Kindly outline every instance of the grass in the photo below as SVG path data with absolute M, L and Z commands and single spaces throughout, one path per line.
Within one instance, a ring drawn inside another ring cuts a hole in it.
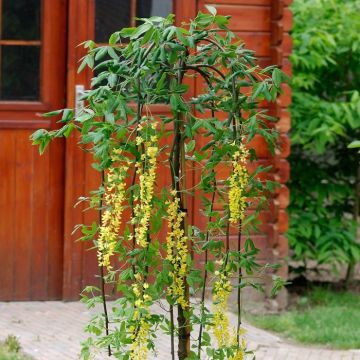
M 318 344 L 332 348 L 339 349 L 360 349 L 360 294 L 341 291 L 335 291 L 319 287 L 314 288 L 305 295 L 298 297 L 296 305 L 286 312 L 276 315 L 265 315 L 251 316 L 248 320 L 254 325 L 260 328 L 273 331 L 293 340 L 306 344 Z
M 0 360 L 30 360 L 33 359 L 25 355 L 21 352 L 21 347 L 16 337 L 12 335 L 9 335 L 5 340 L 4 342 L 0 342 Z

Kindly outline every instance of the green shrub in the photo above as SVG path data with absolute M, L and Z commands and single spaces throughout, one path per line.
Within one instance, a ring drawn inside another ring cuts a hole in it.
M 294 16 L 294 27 L 292 33 L 294 47 L 291 59 L 293 66 L 293 104 L 291 108 L 292 122 L 292 154 L 290 158 L 292 173 L 290 184 L 291 193 L 289 241 L 294 253 L 293 258 L 302 261 L 315 260 L 319 263 L 329 263 L 335 265 L 339 263 L 348 263 L 352 264 L 360 258 L 360 248 L 356 241 L 357 221 L 359 210 L 359 184 L 360 179 L 359 156 L 356 150 L 347 148 L 350 142 L 360 137 L 360 50 L 360 2 L 339 0 L 295 0 L 292 8 Z
M 0 343 L 0 360 L 31 360 L 31 358 L 21 352 L 21 346 L 17 337 L 13 335 L 8 335 L 4 341 Z
M 11 352 L 17 353 L 21 350 L 21 346 L 16 336 L 12 335 L 8 335 L 4 342 L 5 348 L 6 346 L 10 353 Z

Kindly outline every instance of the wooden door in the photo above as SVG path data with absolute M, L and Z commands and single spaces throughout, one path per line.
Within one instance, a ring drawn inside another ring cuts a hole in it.
M 65 105 L 66 13 L 66 0 L 0 0 L 0 174 L 0 261 L 1 265 L 0 282 L 0 300 L 41 300 L 58 299 L 62 297 L 63 229 L 64 144 L 60 141 L 52 144 L 44 156 L 40 157 L 37 148 L 33 147 L 28 139 L 31 133 L 40 128 L 52 129 L 57 126 L 55 121 L 42 118 L 37 114 L 60 108 Z
M 92 72 L 87 70 L 77 75 L 76 71 L 80 59 L 85 54 L 84 49 L 76 46 L 86 40 L 93 39 L 97 44 L 106 43 L 110 34 L 122 28 L 135 25 L 134 16 L 147 17 L 154 15 L 166 16 L 171 12 L 176 14 L 176 21 L 179 25 L 183 21 L 195 16 L 196 10 L 196 0 L 69 0 L 69 28 L 68 99 L 68 107 L 74 107 L 76 85 L 88 88 Z M 98 271 L 95 250 L 90 250 L 91 244 L 76 242 L 77 234 L 71 235 L 73 229 L 76 224 L 90 224 L 96 219 L 97 215 L 90 212 L 84 212 L 82 206 L 72 207 L 78 198 L 85 195 L 99 186 L 99 174 L 91 168 L 91 158 L 78 150 L 76 134 L 67 139 L 66 152 L 66 192 L 65 215 L 65 240 L 64 263 L 64 299 L 77 299 L 83 288 L 87 285 L 96 283 Z M 160 104 L 155 106 L 154 113 L 166 113 L 168 109 Z

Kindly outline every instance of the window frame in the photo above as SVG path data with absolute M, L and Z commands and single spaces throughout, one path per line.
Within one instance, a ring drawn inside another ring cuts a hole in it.
M 42 45 L 39 68 L 40 74 L 40 90 L 39 88 L 40 99 L 35 101 L 25 100 L 4 100 L 0 101 L 0 129 L 19 130 L 30 129 L 34 130 L 39 128 L 52 129 L 59 127 L 54 119 L 41 117 L 42 113 L 55 110 L 66 106 L 66 78 L 67 76 L 66 69 L 68 50 L 67 36 L 68 4 L 68 0 L 41 0 L 40 36 Z
M 48 111 L 55 97 L 52 95 L 51 86 L 54 78 L 57 78 L 52 74 L 51 63 L 54 59 L 52 52 L 51 42 L 56 40 L 58 37 L 52 30 L 52 20 L 56 18 L 56 6 L 52 7 L 49 1 L 41 0 L 40 9 L 40 40 L 0 40 L 0 45 L 11 46 L 40 46 L 39 73 L 39 100 L 0 100 L 0 111 Z M 65 47 L 62 51 L 66 51 Z

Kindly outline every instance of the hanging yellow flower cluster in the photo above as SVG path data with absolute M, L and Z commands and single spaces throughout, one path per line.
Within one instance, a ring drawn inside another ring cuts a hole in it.
M 246 342 L 244 338 L 242 340 L 241 346 L 237 349 L 235 354 L 232 356 L 230 356 L 228 360 L 245 360 L 246 355 L 245 352 L 246 346 Z M 235 336 L 234 346 L 237 346 L 236 338 Z
M 99 231 L 98 246 L 98 257 L 99 265 L 111 269 L 110 260 L 115 251 L 119 231 L 121 224 L 122 215 L 124 207 L 126 188 L 125 180 L 127 175 L 128 166 L 122 166 L 120 167 L 110 167 L 110 168 L 107 174 L 107 179 L 105 189 L 104 202 L 105 210 L 102 215 L 101 224 Z M 112 162 L 115 163 L 121 161 L 122 149 L 114 149 L 111 158 Z
M 143 360 L 147 359 L 148 353 L 148 340 L 150 325 L 145 319 L 141 318 L 138 323 L 138 328 L 133 333 L 131 337 L 132 338 L 132 342 L 130 346 L 130 352 L 131 350 L 130 359 L 133 360 Z
M 218 347 L 221 348 L 229 346 L 230 340 L 230 324 L 229 319 L 227 314 L 228 308 L 228 300 L 232 290 L 232 287 L 228 278 L 225 274 L 221 273 L 218 280 L 214 283 L 213 296 L 213 314 L 214 318 L 213 327 L 213 332 L 218 344 Z
M 148 320 L 151 314 L 144 314 L 144 310 L 148 309 L 148 304 L 152 299 L 150 295 L 146 294 L 146 290 L 150 286 L 146 283 L 136 283 L 132 284 L 132 288 L 137 300 L 135 302 L 135 308 L 134 313 L 132 319 L 136 325 L 129 328 L 130 333 L 132 341 L 130 345 L 130 360 L 143 360 L 147 359 L 148 352 L 149 334 L 150 329 L 151 325 Z M 136 273 L 135 277 L 137 280 L 141 280 L 141 275 Z
M 167 254 L 166 258 L 172 266 L 172 271 L 169 273 L 172 279 L 172 283 L 168 289 L 168 295 L 177 300 L 178 304 L 184 309 L 188 307 L 188 301 L 186 300 L 185 287 L 184 281 L 187 271 L 188 239 L 185 235 L 182 225 L 185 216 L 184 212 L 180 211 L 179 206 L 180 200 L 176 191 L 172 192 L 173 200 L 167 202 L 168 207 L 167 211 L 168 231 L 166 239 L 167 249 Z
M 229 202 L 229 207 L 230 215 L 229 222 L 235 224 L 244 219 L 246 206 L 246 200 L 245 191 L 248 184 L 249 177 L 248 172 L 246 168 L 246 164 L 249 153 L 245 146 L 240 143 L 239 150 L 234 153 L 232 163 L 233 171 L 230 177 Z
M 237 336 L 235 328 L 231 328 L 229 318 L 227 314 L 228 310 L 228 303 L 232 288 L 229 278 L 232 274 L 225 274 L 218 271 L 214 273 L 218 276 L 218 280 L 214 283 L 213 294 L 213 314 L 214 318 L 212 326 L 214 335 L 217 341 L 219 348 L 236 348 L 234 355 L 230 356 L 228 360 L 244 360 L 245 356 L 246 342 L 244 336 L 239 347 L 237 343 Z M 244 335 L 244 330 L 240 329 L 240 335 Z
M 137 173 L 139 177 L 139 183 L 140 191 L 139 195 L 138 201 L 134 208 L 134 213 L 135 217 L 132 221 L 133 224 L 137 224 L 135 231 L 135 235 L 136 243 L 143 248 L 147 246 L 147 236 L 151 214 L 155 183 L 156 179 L 157 161 L 157 156 L 159 151 L 158 144 L 158 137 L 155 135 L 151 135 L 149 139 L 145 139 L 140 136 L 136 137 L 136 144 L 139 145 L 143 144 L 145 151 L 141 158 L 142 162 L 136 163 Z M 156 123 L 150 125 L 154 131 L 156 128 Z

